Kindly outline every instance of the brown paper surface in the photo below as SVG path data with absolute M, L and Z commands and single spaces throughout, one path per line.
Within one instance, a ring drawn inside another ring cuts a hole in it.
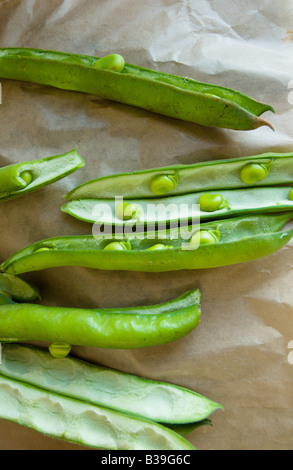
M 91 233 L 91 226 L 61 213 L 60 208 L 64 202 L 63 195 L 77 185 L 98 176 L 181 163 L 185 164 L 216 159 L 246 156 L 268 151 L 282 152 L 293 151 L 293 86 L 292 5 L 285 1 L 276 6 L 276 2 L 256 0 L 230 2 L 223 0 L 102 0 L 34 1 L 0 0 L 0 47 L 32 47 L 101 56 L 116 52 L 122 54 L 127 62 L 236 89 L 274 107 L 277 112 L 263 115 L 275 126 L 275 131 L 264 127 L 251 131 L 237 131 L 204 127 L 179 121 L 91 96 L 33 84 L 2 80 L 2 103 L 0 107 L 0 165 L 41 158 L 65 152 L 76 147 L 86 164 L 83 169 L 35 193 L 0 205 L 1 229 L 0 260 L 5 259 L 24 246 L 47 237 Z M 79 307 L 108 307 L 153 304 L 173 298 L 196 286 L 202 291 L 201 324 L 187 336 L 167 345 L 136 350 L 109 350 L 75 347 L 72 352 L 82 358 L 148 378 L 172 382 L 192 389 L 224 405 L 226 411 L 218 411 L 211 416 L 214 425 L 201 427 L 187 436 L 198 450 L 293 449 L 293 365 L 290 359 L 290 343 L 293 339 L 292 242 L 276 254 L 257 261 L 217 269 L 163 273 L 143 273 L 98 271 L 76 267 L 52 269 L 24 275 L 40 288 L 43 304 Z M 78 446 L 47 437 L 13 423 L 0 420 L 0 449 L 84 449 Z

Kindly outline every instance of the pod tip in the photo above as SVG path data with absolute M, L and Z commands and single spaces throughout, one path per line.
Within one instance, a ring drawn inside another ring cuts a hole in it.
M 258 128 L 262 126 L 266 126 L 270 128 L 274 131 L 276 131 L 275 130 L 272 124 L 268 121 L 262 118 L 258 117 L 257 117 L 254 123 L 254 129 Z

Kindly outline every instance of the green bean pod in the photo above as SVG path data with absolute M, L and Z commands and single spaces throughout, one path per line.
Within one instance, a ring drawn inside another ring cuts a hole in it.
M 41 296 L 38 288 L 29 282 L 24 280 L 19 277 L 12 274 L 4 273 L 0 273 L 0 290 L 7 295 L 17 302 L 32 302 L 35 300 L 40 300 Z
M 76 150 L 72 150 L 64 154 L 52 156 L 38 160 L 13 164 L 0 168 L 0 201 L 13 199 L 35 191 L 64 177 L 70 174 L 84 166 L 84 162 Z
M 103 98 L 122 103 L 174 118 L 195 123 L 206 126 L 212 126 L 242 130 L 252 130 L 264 125 L 272 127 L 270 123 L 259 117 L 266 111 L 274 111 L 271 106 L 259 102 L 235 90 L 210 84 L 125 63 L 121 60 L 118 67 L 112 67 L 112 58 L 100 58 L 91 56 L 27 48 L 0 48 L 0 77 L 10 79 L 30 82 L 47 85 L 62 89 L 86 93 L 99 96 Z
M 10 304 L 14 304 L 15 302 L 13 301 L 11 296 L 4 291 L 0 290 L 0 305 Z
M 183 437 L 170 429 L 153 421 L 124 413 L 52 392 L 33 386 L 21 381 L 5 377 L 0 375 L 0 418 L 14 422 L 32 429 L 51 437 L 99 449 L 120 450 L 195 450 L 194 446 Z
M 114 195 L 126 199 L 145 199 L 181 195 L 210 190 L 223 190 L 288 184 L 292 186 L 293 176 L 293 153 L 264 153 L 257 155 L 231 159 L 215 160 L 187 165 L 176 165 L 127 173 L 122 173 L 93 179 L 78 186 L 65 195 L 66 200 L 89 199 L 113 199 Z M 162 184 L 166 191 L 162 194 Z M 157 187 L 159 194 L 155 193 Z
M 99 309 L 89 309 L 48 306 L 33 304 L 8 304 L 0 305 L 0 340 L 8 342 L 17 338 L 21 341 L 43 341 L 82 346 L 118 349 L 130 349 L 161 345 L 178 339 L 190 332 L 199 324 L 201 312 L 200 301 L 201 293 L 196 289 L 186 293 L 174 300 L 153 306 L 127 308 Z
M 137 199 L 129 199 L 123 202 L 125 211 L 130 208 L 134 214 L 130 217 L 124 218 L 115 210 L 119 203 L 114 199 L 81 199 L 69 201 L 61 207 L 62 211 L 80 220 L 94 224 L 109 226 L 131 227 L 137 229 L 163 225 L 168 226 L 175 223 L 191 223 L 196 220 L 205 221 L 252 214 L 267 213 L 273 213 L 293 210 L 293 200 L 289 199 L 290 188 L 282 186 L 252 188 L 201 192 L 161 198 Z
M 184 269 L 197 269 L 212 268 L 250 261 L 267 256 L 277 251 L 289 242 L 293 235 L 293 230 L 286 229 L 280 231 L 293 216 L 293 212 L 281 214 L 266 214 L 237 217 L 213 221 L 201 224 L 172 228 L 165 230 L 118 234 L 116 239 L 115 234 L 103 235 L 99 233 L 94 235 L 63 237 L 58 237 L 42 240 L 24 248 L 2 263 L 1 268 L 3 272 L 18 274 L 61 266 L 80 266 L 97 269 L 154 272 L 174 271 Z M 104 249 L 113 242 L 117 245 L 116 250 Z M 123 244 L 125 249 L 120 249 Z
M 43 348 L 31 345 L 11 344 L 2 344 L 2 362 L 0 366 L 0 375 L 36 386 L 46 390 L 90 403 L 152 420 L 160 423 L 175 424 L 195 423 L 206 419 L 216 410 L 223 409 L 222 405 L 215 402 L 186 388 L 165 382 L 150 380 L 113 369 L 90 363 L 72 356 L 56 360 Z

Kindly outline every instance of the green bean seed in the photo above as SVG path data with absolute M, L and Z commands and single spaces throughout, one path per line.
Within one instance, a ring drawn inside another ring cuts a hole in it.
M 199 197 L 198 202 L 200 206 L 200 210 L 202 211 L 209 212 L 213 212 L 219 210 L 220 210 L 226 207 L 229 208 L 228 202 L 227 201 L 222 195 L 218 194 L 204 194 Z
M 118 54 L 113 54 L 106 56 L 99 59 L 95 62 L 94 61 L 93 67 L 100 69 L 111 70 L 116 72 L 120 72 L 124 69 L 125 62 L 122 56 Z
M 31 183 L 33 179 L 33 175 L 32 175 L 31 171 L 22 171 L 24 172 L 20 173 L 20 178 L 25 182 L 25 186 L 27 186 Z
M 120 202 L 120 203 L 116 205 L 115 211 L 116 217 L 117 217 L 122 220 L 129 220 L 138 217 L 139 213 L 139 209 L 137 205 L 133 204 L 130 204 L 126 202 Z
M 51 355 L 56 358 L 62 358 L 67 357 L 71 350 L 71 345 L 64 343 L 59 343 L 55 342 L 50 344 L 49 348 L 48 348 Z
M 214 244 L 219 242 L 220 236 L 220 232 L 217 230 L 200 230 L 193 235 L 189 241 L 190 245 L 198 246 L 201 245 Z
M 269 172 L 269 166 L 264 164 L 252 163 L 246 165 L 241 169 L 240 176 L 241 181 L 246 184 L 253 184 L 266 178 Z
M 161 175 L 157 176 L 151 181 L 150 186 L 151 192 L 156 195 L 160 196 L 166 193 L 171 191 L 177 186 L 178 182 L 178 175 L 176 174 L 174 175 Z
M 114 241 L 107 244 L 104 248 L 104 250 L 110 250 L 123 251 L 131 249 L 127 243 L 123 242 Z
M 293 189 L 291 189 L 289 193 L 289 200 L 293 201 Z
M 39 248 L 35 251 L 37 252 L 35 253 L 42 252 L 48 251 L 52 249 L 53 248 L 49 247 L 44 246 L 44 247 Z
M 162 250 L 173 249 L 174 247 L 170 245 L 158 244 L 156 244 L 151 246 L 150 247 L 146 249 L 149 250 Z

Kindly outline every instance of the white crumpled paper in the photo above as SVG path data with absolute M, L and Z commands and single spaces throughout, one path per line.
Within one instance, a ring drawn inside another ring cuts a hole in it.
M 273 124 L 275 131 L 265 127 L 252 131 L 238 131 L 201 127 L 94 97 L 32 84 L 2 80 L 2 103 L 0 107 L 0 166 L 66 152 L 77 147 L 86 164 L 83 169 L 33 194 L 0 205 L 1 229 L 0 257 L 2 261 L 29 243 L 52 236 L 91 233 L 91 227 L 60 212 L 64 194 L 75 186 L 94 177 L 161 166 L 251 155 L 268 151 L 293 152 L 293 88 L 292 3 L 256 0 L 230 2 L 223 0 L 99 0 L 53 0 L 45 2 L 34 0 L 5 0 L 0 2 L 0 46 L 41 48 L 101 56 L 114 52 L 122 54 L 127 62 L 236 89 L 274 107 L 276 112 L 263 115 Z M 173 298 L 196 286 L 202 291 L 202 313 L 200 325 L 186 337 L 166 345 L 138 350 L 108 350 L 74 347 L 72 352 L 82 358 L 148 378 L 175 383 L 192 389 L 224 405 L 226 411 L 218 411 L 212 415 L 213 426 L 204 426 L 192 432 L 187 438 L 200 450 L 293 449 L 293 366 L 291 358 L 293 334 L 292 242 L 279 252 L 261 260 L 217 269 L 159 273 L 106 272 L 80 268 L 59 268 L 25 275 L 40 288 L 43 304 L 79 307 L 108 307 L 153 304 Z M 15 424 L 0 420 L 0 449 L 77 449 L 81 447 L 47 437 Z

